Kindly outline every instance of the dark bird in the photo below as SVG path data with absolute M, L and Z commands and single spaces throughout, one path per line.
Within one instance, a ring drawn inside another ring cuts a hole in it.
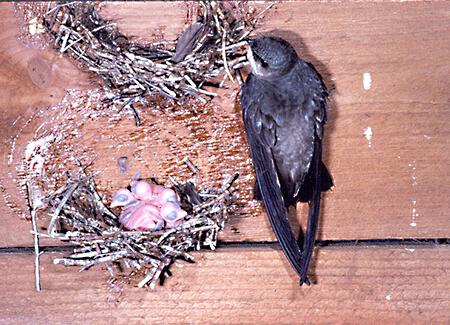
M 324 125 L 327 121 L 327 109 L 326 102 L 328 91 L 319 74 L 312 65 L 301 60 L 291 45 L 283 39 L 275 37 L 260 37 L 249 41 L 250 47 L 246 55 L 250 63 L 251 71 L 241 89 L 241 104 L 248 143 L 256 175 L 255 198 L 262 199 L 274 232 L 287 258 L 300 277 L 300 284 L 310 284 L 307 273 L 315 244 L 319 213 L 321 191 L 326 191 L 332 187 L 333 181 L 328 171 L 322 162 L 322 142 Z M 300 237 L 296 239 L 287 215 L 287 208 L 291 205 L 295 206 L 298 201 L 310 203 L 306 235 L 300 229 Z

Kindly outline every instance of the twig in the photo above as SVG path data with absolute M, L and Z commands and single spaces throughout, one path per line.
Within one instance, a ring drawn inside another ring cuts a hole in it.
M 39 257 L 41 253 L 39 251 L 39 236 L 37 232 L 37 227 L 35 217 L 36 211 L 36 207 L 32 189 L 29 181 L 26 182 L 27 194 L 27 199 L 30 211 L 33 230 L 34 241 L 35 259 L 35 283 L 36 291 L 41 291 L 40 278 L 40 266 Z
M 214 250 L 217 244 L 218 232 L 223 228 L 232 202 L 231 197 L 234 190 L 231 186 L 238 176 L 237 173 L 227 178 L 219 190 L 211 189 L 202 192 L 210 194 L 201 196 L 196 190 L 192 183 L 180 184 L 174 180 L 175 190 L 180 198 L 181 206 L 189 214 L 184 221 L 175 228 L 162 229 L 158 231 L 125 231 L 121 229 L 118 217 L 105 206 L 95 188 L 94 177 L 86 173 L 86 167 L 78 162 L 78 172 L 74 174 L 68 174 L 67 184 L 46 199 L 49 208 L 52 212 L 51 224 L 60 224 L 59 231 L 41 235 L 75 243 L 80 246 L 70 256 L 53 260 L 55 264 L 62 264 L 66 266 L 82 266 L 80 272 L 103 262 L 113 276 L 112 263 L 127 260 L 126 265 L 146 273 L 145 277 L 139 282 L 139 286 L 147 285 L 151 288 L 155 287 L 157 280 L 166 276 L 169 267 L 176 259 L 193 260 L 192 256 L 187 252 L 207 247 Z M 41 236 L 34 228 L 33 234 Z M 139 176 L 132 178 L 137 180 Z
M 187 157 L 185 157 L 182 161 L 186 164 L 191 171 L 192 172 L 195 174 L 199 174 L 201 172 L 199 168 L 194 165 L 191 160 Z
M 104 19 L 97 13 L 97 3 L 73 2 L 56 6 L 48 11 L 43 18 L 43 24 L 61 54 L 67 55 L 80 63 L 104 80 L 107 87 L 118 92 L 113 100 L 105 99 L 105 103 L 121 104 L 128 101 L 132 105 L 126 105 L 133 113 L 137 125 L 140 125 L 140 118 L 132 103 L 147 100 L 149 95 L 160 94 L 173 101 L 181 101 L 191 96 L 203 102 L 211 99 L 217 94 L 202 87 L 207 84 L 221 87 L 225 84 L 214 80 L 228 78 L 235 83 L 229 62 L 244 56 L 237 45 L 245 41 L 254 30 L 262 15 L 252 11 L 245 1 L 221 2 L 203 1 L 198 11 L 197 22 L 191 25 L 176 42 L 156 42 L 152 44 L 138 44 L 131 42 L 116 28 L 114 23 Z M 180 48 L 177 54 L 176 46 Z M 263 12 L 268 11 L 269 5 Z M 223 73 L 224 78 L 219 77 Z
M 61 210 L 65 204 L 77 187 L 79 183 L 74 183 L 76 184 L 72 184 L 68 187 L 66 192 L 63 198 L 53 214 L 49 225 L 48 234 L 51 234 L 53 231 L 54 225 L 61 211 Z
M 226 72 L 228 76 L 233 83 L 235 83 L 234 78 L 233 78 L 229 69 L 225 47 L 226 47 L 226 32 L 224 29 L 222 39 L 222 57 L 224 62 L 223 62 L 225 69 Z

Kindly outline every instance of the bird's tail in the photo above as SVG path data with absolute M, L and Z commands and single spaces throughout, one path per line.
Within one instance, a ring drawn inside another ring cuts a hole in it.
M 321 139 L 316 138 L 312 167 L 313 183 L 312 182 L 311 198 L 309 204 L 309 213 L 306 234 L 305 234 L 302 252 L 300 280 L 300 286 L 304 283 L 309 284 L 309 280 L 307 274 L 309 266 L 315 245 L 316 236 L 317 234 L 320 206 L 320 202 L 322 187 L 322 177 L 321 177 L 323 168 L 321 166 L 326 167 L 321 162 L 322 150 Z M 331 176 L 328 173 L 328 177 L 332 184 Z

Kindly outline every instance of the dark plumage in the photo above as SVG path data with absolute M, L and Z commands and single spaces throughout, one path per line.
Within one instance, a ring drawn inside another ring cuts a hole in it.
M 332 179 L 321 159 L 323 128 L 327 121 L 326 100 L 328 93 L 321 77 L 312 65 L 299 59 L 293 47 L 283 39 L 274 37 L 261 37 L 250 41 L 250 48 L 247 55 L 252 70 L 241 90 L 241 102 L 246 133 L 256 175 L 255 195 L 261 197 L 273 229 L 287 258 L 300 277 L 300 284 L 309 283 L 307 272 L 315 243 L 318 221 L 321 191 L 329 190 L 333 184 Z M 295 237 L 287 216 L 287 206 L 294 205 L 299 201 L 309 202 L 310 207 L 306 235 L 301 234 L 298 242 Z

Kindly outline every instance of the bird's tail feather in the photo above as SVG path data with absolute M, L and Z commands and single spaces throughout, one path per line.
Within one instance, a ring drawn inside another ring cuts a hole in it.
M 315 147 L 312 166 L 313 180 L 311 198 L 309 205 L 309 210 L 307 228 L 302 249 L 302 262 L 300 278 L 300 285 L 309 281 L 307 274 L 314 248 L 317 232 L 320 207 L 321 189 L 321 173 L 323 169 L 321 167 L 321 160 L 322 150 L 321 141 L 318 137 L 315 142 Z

